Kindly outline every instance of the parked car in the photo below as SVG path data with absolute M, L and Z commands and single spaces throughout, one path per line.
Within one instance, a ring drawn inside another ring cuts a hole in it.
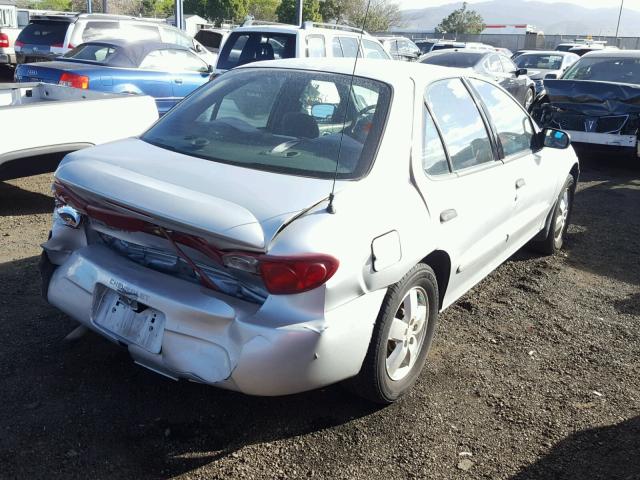
M 141 134 L 159 118 L 153 99 L 146 96 L 121 95 L 79 90 L 62 86 L 43 84 L 0 84 L 0 123 L 2 127 L 2 140 L 0 144 L 0 181 L 53 171 L 65 154 L 91 146 Z
M 629 50 L 619 51 L 606 49 L 598 52 L 588 53 L 566 70 L 560 79 L 544 79 L 546 95 L 537 101 L 532 111 L 536 119 L 541 125 L 565 129 L 580 149 L 591 151 L 605 150 L 638 159 L 640 116 L 640 50 Z
M 527 69 L 518 68 L 509 58 L 496 52 L 481 50 L 474 50 L 462 49 L 460 50 L 448 50 L 440 52 L 433 52 L 420 58 L 419 63 L 426 64 L 467 69 L 488 76 L 497 82 L 510 93 L 528 110 L 531 106 L 535 97 L 535 84 L 527 75 Z
M 178 45 L 148 41 L 128 42 L 120 40 L 110 40 L 83 43 L 56 61 L 17 65 L 15 76 L 16 82 L 44 82 L 107 92 L 154 96 L 160 115 L 164 114 L 179 101 L 208 80 L 213 69 L 189 49 Z
M 534 52 L 536 51 L 534 50 L 518 50 L 510 57 L 513 61 L 521 55 L 525 53 Z
M 30 63 L 53 60 L 83 43 L 99 40 L 112 39 L 119 39 L 131 41 L 150 41 L 177 44 L 190 49 L 209 64 L 215 66 L 216 58 L 211 54 L 197 41 L 182 31 L 170 25 L 152 22 L 133 17 L 103 14 L 56 14 L 52 15 L 32 15 L 30 24 L 21 31 L 16 43 L 17 63 Z
M 50 239 L 45 244 L 42 258 L 43 290 L 49 302 L 88 328 L 127 348 L 137 363 L 172 378 L 182 378 L 256 395 L 286 395 L 345 380 L 360 396 L 390 404 L 409 389 L 421 372 L 434 335 L 438 314 L 533 238 L 546 254 L 563 246 L 579 167 L 566 134 L 556 130 L 539 131 L 525 110 L 503 89 L 477 73 L 397 61 L 394 65 L 363 59 L 354 71 L 354 60 L 313 58 L 254 63 L 228 72 L 184 100 L 142 136 L 68 155 L 55 174 L 56 211 Z
M 14 46 L 15 41 L 20 31 L 18 24 L 17 10 L 15 0 L 0 0 L 0 66 L 12 66 L 16 64 L 16 58 Z
M 258 61 L 292 58 L 355 58 L 359 55 L 372 59 L 391 59 L 390 55 L 376 38 L 359 29 L 343 25 L 305 22 L 302 27 L 284 24 L 255 23 L 236 28 L 231 32 L 220 53 L 216 68 L 216 74 L 220 74 L 238 66 Z M 360 53 L 359 48 L 361 35 L 362 41 Z
M 220 51 L 230 32 L 230 29 L 214 28 L 202 29 L 197 32 L 194 38 L 204 46 L 210 54 L 215 57 L 216 61 Z M 215 62 L 211 65 L 215 66 Z
M 510 58 L 512 58 L 514 54 L 513 53 L 512 51 L 506 48 L 500 47 L 494 47 L 495 51 Z
M 515 59 L 514 62 L 518 68 L 526 68 L 528 72 L 527 74 L 535 83 L 536 95 L 542 94 L 544 88 L 544 78 L 551 76 L 560 77 L 566 69 L 575 63 L 581 57 L 570 52 L 550 51 L 536 51 L 524 53 Z
M 423 40 L 415 41 L 416 47 L 417 45 L 421 52 L 423 54 L 429 53 L 432 49 L 439 41 L 438 39 L 427 39 Z
M 409 39 L 405 37 L 395 36 L 378 36 L 377 38 L 394 60 L 409 61 L 414 61 L 418 59 L 421 54 L 421 51 L 419 47 Z
M 557 51 L 562 51 L 567 52 L 571 50 L 572 48 L 582 46 L 583 44 L 581 41 L 580 43 L 574 42 L 565 42 L 557 45 L 555 49 Z
M 439 50 L 456 49 L 460 49 L 465 48 L 465 43 L 461 42 L 453 41 L 447 41 L 443 40 L 436 43 L 431 49 L 431 53 Z

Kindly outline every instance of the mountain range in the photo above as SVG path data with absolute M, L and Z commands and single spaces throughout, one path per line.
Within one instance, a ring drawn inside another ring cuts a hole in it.
M 535 26 L 546 34 L 589 35 L 614 35 L 618 18 L 619 6 L 617 1 L 611 1 L 612 6 L 603 8 L 589 8 L 571 3 L 552 3 L 524 0 L 493 0 L 484 2 L 469 4 L 470 8 L 480 13 L 487 24 L 527 24 Z M 402 11 L 403 27 L 410 29 L 432 29 L 454 10 L 462 6 L 462 2 L 456 2 L 447 5 Z M 620 36 L 640 36 L 640 10 L 624 9 L 620 29 Z

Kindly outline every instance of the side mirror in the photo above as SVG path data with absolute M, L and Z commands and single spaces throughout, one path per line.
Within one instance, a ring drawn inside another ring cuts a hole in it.
M 543 142 L 544 147 L 552 148 L 557 149 L 566 149 L 570 146 L 571 142 L 569 135 L 565 132 L 560 130 L 554 129 L 546 129 L 541 132 L 541 134 L 543 137 Z
M 214 69 L 213 65 L 209 64 L 207 66 L 207 73 L 211 74 L 212 72 L 213 74 Z
M 558 77 L 559 76 L 555 73 L 547 73 L 544 78 L 547 79 L 557 79 Z
M 520 68 L 515 71 L 516 78 L 517 77 L 529 74 L 528 73 L 528 69 L 526 68 Z
M 311 108 L 311 113 L 313 117 L 319 120 L 325 120 L 332 117 L 336 109 L 335 105 L 331 104 L 316 104 Z

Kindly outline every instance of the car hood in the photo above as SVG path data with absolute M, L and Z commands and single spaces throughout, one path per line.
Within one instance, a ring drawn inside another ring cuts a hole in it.
M 596 116 L 605 115 L 616 115 L 632 113 L 640 113 L 640 85 L 593 81 L 573 80 L 545 80 L 544 84 L 550 103 L 557 108 L 583 114 Z
M 331 181 L 293 176 L 234 166 L 197 158 L 160 148 L 137 139 L 129 139 L 79 151 L 66 156 L 55 173 L 56 179 L 78 191 L 84 196 L 113 204 L 139 214 L 144 218 L 164 227 L 206 236 L 237 248 L 249 248 L 264 251 L 280 229 L 297 216 L 327 198 L 331 188 Z

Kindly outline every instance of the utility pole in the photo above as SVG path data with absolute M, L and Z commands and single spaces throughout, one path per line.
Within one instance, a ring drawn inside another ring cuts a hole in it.
M 175 24 L 178 29 L 185 30 L 184 16 L 183 7 L 183 0 L 175 0 Z
M 619 15 L 617 25 L 615 37 L 616 37 L 616 43 L 618 43 L 618 37 L 620 24 L 621 20 L 622 12 L 623 12 L 624 0 L 621 0 Z
M 305 0 L 296 0 L 296 22 L 298 26 L 302 26 L 303 18 L 303 1 Z
M 92 0 L 87 0 L 87 13 L 90 14 L 92 13 Z
M 102 9 L 104 14 L 108 13 L 108 9 L 107 0 L 102 0 Z

